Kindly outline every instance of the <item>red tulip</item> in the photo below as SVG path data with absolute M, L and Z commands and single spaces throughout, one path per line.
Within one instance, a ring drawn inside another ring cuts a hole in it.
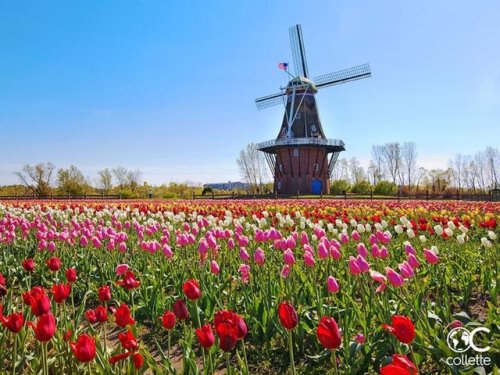
M 131 290 L 136 288 L 140 286 L 141 284 L 136 278 L 133 272 L 131 271 L 127 271 L 124 275 L 122 280 L 119 280 L 116 284 L 121 285 L 126 289 Z
M 70 343 L 70 347 L 76 358 L 80 362 L 84 362 L 84 363 L 92 361 L 96 355 L 96 347 L 95 342 L 93 338 L 86 334 L 82 334 L 75 343 Z
M 128 358 L 131 354 L 130 352 L 124 352 L 126 353 L 121 353 L 110 358 L 109 361 L 110 364 L 114 364 L 121 360 Z
M 45 290 L 41 287 L 37 286 L 31 289 L 33 290 L 27 292 L 27 293 L 23 294 L 23 300 L 28 303 L 31 307 L 32 313 L 36 316 L 40 316 L 49 312 L 51 308 L 50 298 L 45 294 Z
M 395 354 L 392 357 L 392 363 L 381 368 L 379 373 L 382 375 L 418 375 L 418 370 L 414 363 L 409 360 L 405 355 Z
M 117 325 L 123 328 L 127 326 L 127 325 L 131 325 L 135 323 L 135 321 L 131 316 L 129 307 L 125 304 L 121 304 L 114 314 Z
M 118 338 L 123 348 L 131 352 L 136 351 L 139 347 L 136 339 L 132 331 L 130 329 L 125 333 L 120 333 L 118 334 Z
M 86 317 L 89 322 L 89 323 L 93 324 L 97 322 L 97 318 L 95 310 L 91 309 L 90 309 L 85 312 Z
M 111 293 L 110 288 L 108 285 L 104 285 L 104 286 L 99 287 L 98 293 L 98 297 L 99 301 L 104 302 L 111 300 Z
M 54 296 L 54 300 L 58 303 L 63 303 L 67 299 L 71 292 L 71 284 L 54 284 L 52 287 L 52 293 Z
M 143 356 L 139 353 L 135 353 L 132 358 L 133 359 L 134 367 L 137 369 L 141 368 L 143 366 L 144 362 Z
M 214 324 L 216 333 L 219 338 L 219 346 L 222 350 L 227 352 L 232 350 L 235 346 L 239 337 L 238 332 L 238 327 L 240 323 L 240 317 L 234 312 L 225 310 L 221 310 L 215 314 L 214 320 Z
M 394 335 L 397 339 L 403 343 L 409 344 L 413 341 L 415 337 L 415 333 L 414 326 L 411 320 L 407 316 L 394 315 L 392 318 L 392 326 L 383 323 L 382 327 L 387 330 Z
M 189 313 L 187 309 L 187 307 L 184 301 L 182 300 L 178 300 L 174 303 L 173 307 L 173 311 L 175 315 L 178 320 L 184 320 L 188 318 L 189 317 Z
M 161 320 L 162 320 L 162 324 L 163 326 L 166 330 L 170 330 L 174 328 L 176 320 L 176 318 L 175 314 L 171 311 L 167 311 L 162 315 L 164 316 L 157 318 Z
M 317 328 L 317 335 L 318 339 L 323 346 L 327 349 L 333 350 L 339 348 L 341 341 L 341 335 L 339 329 L 335 320 L 333 317 L 322 317 L 319 324 Z
M 2 316 L 1 313 L 1 304 L 0 307 L 0 323 L 10 331 L 14 333 L 18 333 L 22 328 L 24 324 L 24 317 L 22 313 L 23 312 L 13 313 L 11 314 L 6 316 Z
M 35 335 L 36 339 L 41 342 L 46 342 L 50 340 L 54 336 L 56 329 L 56 321 L 54 317 L 51 313 L 47 313 L 40 316 L 38 318 L 36 325 L 32 322 L 26 323 L 33 328 Z
M 48 259 L 47 264 L 50 270 L 53 271 L 57 271 L 60 269 L 61 265 L 61 260 L 57 257 L 50 257 L 52 258 Z
M 66 278 L 69 283 L 72 283 L 76 281 L 77 276 L 77 272 L 75 268 L 68 268 L 66 271 Z
M 105 307 L 101 305 L 95 309 L 95 313 L 96 321 L 100 323 L 103 323 L 107 321 L 107 311 Z
M 200 298 L 201 296 L 201 291 L 199 287 L 199 283 L 196 280 L 192 279 L 184 283 L 183 288 L 184 293 L 188 299 L 192 300 L 196 300 Z
M 235 314 L 236 316 L 236 323 L 237 337 L 238 339 L 242 339 L 245 338 L 248 332 L 248 328 L 245 321 L 242 317 L 237 314 Z
M 28 258 L 24 260 L 23 259 L 22 265 L 25 270 L 25 271 L 29 272 L 33 272 L 35 268 L 35 263 L 33 259 L 32 258 Z
M 63 340 L 67 342 L 69 342 L 71 339 L 73 333 L 71 329 L 69 329 L 64 333 L 63 338 Z
M 290 330 L 296 327 L 298 323 L 298 317 L 295 309 L 292 305 L 287 302 L 279 303 L 278 309 L 278 313 L 281 324 L 286 329 Z
M 214 334 L 213 334 L 211 326 L 209 324 L 205 324 L 200 328 L 195 329 L 195 331 L 201 346 L 204 348 L 209 348 L 214 345 L 215 339 Z
M 6 280 L 2 273 L 0 271 L 0 286 L 4 286 L 5 288 L 6 284 Z

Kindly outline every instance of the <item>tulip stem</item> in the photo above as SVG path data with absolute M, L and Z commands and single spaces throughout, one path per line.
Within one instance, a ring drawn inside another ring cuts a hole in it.
M 227 371 L 227 375 L 231 375 L 232 374 L 230 362 L 230 354 L 228 351 L 226 354 L 226 361 Z
M 289 350 L 290 360 L 292 371 L 292 375 L 296 375 L 294 363 L 293 344 L 292 331 L 290 330 L 288 330 L 288 338 Z
M 245 373 L 248 374 L 248 363 L 246 351 L 244 339 L 241 340 L 242 345 L 242 349 L 244 358 L 245 368 Z
M 169 328 L 168 333 L 168 338 L 167 355 L 167 356 L 170 361 L 170 354 L 171 338 L 171 331 Z
M 331 358 L 333 363 L 334 371 L 335 374 L 338 374 L 337 359 L 335 350 L 332 350 L 332 353 Z
M 198 328 L 202 328 L 201 327 L 199 312 L 198 307 L 197 300 L 194 301 L 195 311 L 196 323 Z M 206 366 L 206 362 L 205 353 L 202 346 L 202 351 L 203 365 L 204 369 Z
M 17 334 L 14 334 L 14 348 L 12 362 L 12 375 L 13 375 L 17 372 L 15 372 L 17 356 Z

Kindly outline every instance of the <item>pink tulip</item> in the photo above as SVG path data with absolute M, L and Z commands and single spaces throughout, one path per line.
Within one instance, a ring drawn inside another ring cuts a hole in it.
M 377 289 L 376 288 L 376 293 L 380 293 L 384 291 L 387 285 L 386 283 L 381 283 Z
M 409 254 L 408 257 L 408 262 L 410 266 L 414 269 L 418 268 L 420 265 L 420 263 L 414 254 Z
M 377 244 L 375 243 L 376 244 L 372 244 L 371 251 L 372 256 L 375 257 L 379 257 L 380 253 L 380 250 Z
M 260 248 L 257 248 L 254 254 L 254 259 L 255 263 L 262 266 L 265 262 L 265 254 L 263 250 L 259 247 Z
M 304 254 L 304 261 L 306 266 L 310 267 L 314 267 L 315 265 L 315 261 L 314 257 L 312 253 L 308 251 L 307 250 Z
M 291 271 L 291 266 L 286 264 L 285 264 L 282 269 L 281 273 L 281 277 L 283 278 L 287 278 L 289 275 Z
M 85 247 L 88 245 L 88 238 L 86 236 L 82 236 L 80 239 L 80 246 Z
M 403 263 L 398 265 L 400 271 L 402 276 L 405 278 L 411 278 L 415 276 L 413 269 L 408 262 L 403 262 Z
M 375 281 L 379 283 L 385 283 L 387 280 L 386 276 L 376 271 L 370 270 L 370 277 Z
M 345 233 L 341 233 L 340 238 L 341 243 L 345 244 L 349 242 L 349 236 Z
M 293 265 L 295 262 L 295 260 L 293 252 L 289 249 L 288 249 L 283 252 L 284 263 L 287 265 Z
M 359 242 L 361 240 L 361 236 L 360 235 L 357 231 L 354 231 L 351 233 L 351 237 L 354 241 Z
M 320 259 L 325 259 L 329 257 L 329 252 L 327 246 L 324 242 L 321 242 L 318 247 L 318 255 Z
M 329 293 L 336 293 L 340 290 L 339 285 L 337 281 L 333 276 L 329 276 L 327 279 L 327 288 Z
M 163 254 L 168 258 L 170 258 L 174 256 L 173 252 L 168 244 L 164 244 L 162 247 Z
M 433 250 L 429 249 L 424 249 L 424 255 L 428 263 L 433 264 L 437 264 L 439 261 L 439 259 L 437 255 Z
M 240 250 L 239 255 L 241 260 L 244 261 L 248 261 L 250 258 L 250 256 L 247 251 L 244 247 L 241 247 Z
M 359 243 L 356 248 L 358 254 L 365 258 L 368 257 L 368 252 L 365 245 L 363 243 Z
M 341 255 L 341 254 L 338 248 L 334 246 L 330 246 L 330 256 L 335 260 L 336 260 L 340 259 Z
M 48 251 L 53 252 L 55 251 L 56 247 L 55 243 L 52 241 L 50 241 L 47 245 L 47 249 Z
M 355 338 L 355 341 L 359 344 L 364 344 L 366 341 L 365 337 L 362 333 L 358 333 Z
M 370 270 L 370 266 L 363 256 L 359 255 L 358 255 L 356 259 L 356 263 L 361 273 L 362 272 L 367 272 Z
M 208 244 L 207 240 L 205 238 L 201 238 L 199 242 L 198 249 L 200 256 L 205 256 L 208 252 L 209 247 Z
M 238 270 L 240 272 L 243 284 L 244 283 L 248 283 L 250 275 L 250 266 L 246 264 L 241 264 Z
M 128 264 L 120 264 L 116 267 L 115 271 L 116 275 L 122 275 L 126 273 L 129 268 Z
M 386 267 L 386 274 L 390 284 L 393 286 L 398 287 L 402 286 L 404 283 L 404 278 L 398 273 L 393 269 L 389 267 Z
M 119 251 L 122 252 L 126 252 L 127 250 L 127 244 L 124 242 L 120 242 L 118 248 Z
M 234 239 L 230 238 L 228 241 L 228 244 L 227 245 L 229 249 L 234 249 L 235 245 Z
M 350 274 L 357 275 L 361 273 L 361 271 L 358 265 L 356 258 L 355 258 L 352 256 L 350 256 L 348 262 Z
M 309 240 L 308 236 L 306 232 L 302 232 L 301 235 L 300 243 L 303 245 L 308 244 L 309 244 Z
M 406 243 L 404 247 L 406 253 L 409 255 L 411 254 L 416 255 L 416 252 L 412 245 L 408 243 Z
M 379 253 L 379 257 L 383 259 L 387 258 L 389 256 L 388 249 L 384 246 L 383 245 L 380 249 Z
M 216 275 L 220 273 L 220 268 L 218 264 L 215 260 L 212 260 L 210 265 L 211 267 L 211 272 Z

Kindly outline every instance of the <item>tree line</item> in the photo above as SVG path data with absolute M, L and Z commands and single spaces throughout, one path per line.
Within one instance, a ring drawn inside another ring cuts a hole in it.
M 72 165 L 67 168 L 56 168 L 53 163 L 47 162 L 34 165 L 25 165 L 22 170 L 15 173 L 19 181 L 18 185 L 0 187 L 0 195 L 9 195 L 18 196 L 29 195 L 41 198 L 49 197 L 54 195 L 75 196 L 101 195 L 105 196 L 112 195 L 118 195 L 124 198 L 190 198 L 194 194 L 200 194 L 203 189 L 201 185 L 190 182 L 180 183 L 172 182 L 157 186 L 153 186 L 144 181 L 142 177 L 142 171 L 138 169 L 130 169 L 120 166 L 98 170 L 95 178 L 86 177 L 78 167 Z
M 446 169 L 428 169 L 418 164 L 418 156 L 416 144 L 412 142 L 393 142 L 382 145 L 373 145 L 371 152 L 371 159 L 366 170 L 356 158 L 338 160 L 332 174 L 332 187 L 333 193 L 340 194 L 344 192 L 386 194 L 393 194 L 399 191 L 404 193 L 406 192 L 427 191 L 441 194 L 451 190 L 462 193 L 487 193 L 490 189 L 499 188 L 500 168 L 500 153 L 498 148 L 489 147 L 472 155 L 457 154 L 454 159 L 450 160 Z

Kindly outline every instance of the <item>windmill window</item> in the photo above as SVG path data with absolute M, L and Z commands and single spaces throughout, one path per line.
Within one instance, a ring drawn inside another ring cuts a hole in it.
M 319 164 L 317 163 L 315 163 L 314 166 L 315 171 L 317 172 L 319 169 Z
M 316 125 L 314 124 L 312 124 L 311 127 L 312 132 L 316 132 Z
M 298 157 L 299 156 L 299 152 L 298 148 L 294 148 L 293 151 L 293 155 L 294 157 Z
M 282 164 L 279 164 L 279 169 L 280 173 L 283 173 L 283 168 Z

